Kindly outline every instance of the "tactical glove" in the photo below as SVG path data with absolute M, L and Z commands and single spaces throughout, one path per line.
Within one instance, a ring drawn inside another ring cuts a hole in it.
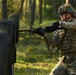
M 36 33 L 42 36 L 44 35 L 44 32 L 42 27 L 38 27 L 40 28 L 34 28 L 30 31 L 33 33 Z
M 36 33 L 42 36 L 44 35 L 44 31 L 42 27 L 40 27 L 36 29 Z
M 59 25 L 59 21 L 57 21 L 52 24 L 58 27 Z
M 36 28 L 32 28 L 30 31 L 30 33 L 36 33 Z
M 59 24 L 58 20 L 57 22 L 55 22 L 50 26 L 45 27 L 44 31 L 48 32 L 52 32 L 58 29 L 59 25 Z

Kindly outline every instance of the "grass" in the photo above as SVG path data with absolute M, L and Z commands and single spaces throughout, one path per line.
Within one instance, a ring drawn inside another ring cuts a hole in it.
M 19 37 L 19 41 L 17 45 L 17 59 L 16 57 L 17 63 L 15 65 L 14 72 L 15 70 L 15 75 L 49 75 L 50 72 L 57 62 L 57 61 L 54 57 L 54 55 L 49 54 L 47 50 L 46 45 L 44 41 L 44 38 L 40 36 L 35 34 L 31 34 L 27 32 L 25 33 L 20 33 Z

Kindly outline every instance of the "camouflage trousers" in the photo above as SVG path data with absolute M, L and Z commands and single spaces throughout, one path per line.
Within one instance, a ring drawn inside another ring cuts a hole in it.
M 65 62 L 67 63 L 61 62 L 63 61 L 62 58 L 51 72 L 50 75 L 76 75 L 76 60 L 74 61 L 70 60 L 70 62 Z M 72 62 L 71 63 L 71 61 L 72 61 Z

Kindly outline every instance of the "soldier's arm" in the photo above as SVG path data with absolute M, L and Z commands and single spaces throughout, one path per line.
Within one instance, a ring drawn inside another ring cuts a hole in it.
M 76 20 L 73 22 L 64 22 L 66 21 L 59 22 L 61 26 L 67 29 L 69 29 L 76 30 Z
M 43 30 L 46 32 L 52 32 L 58 29 L 59 25 L 59 24 L 58 20 L 57 22 L 55 22 L 50 26 L 46 26 Z

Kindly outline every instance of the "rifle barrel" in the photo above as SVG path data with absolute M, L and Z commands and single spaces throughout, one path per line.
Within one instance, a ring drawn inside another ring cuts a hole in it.
M 30 32 L 30 30 L 19 30 L 19 32 Z

